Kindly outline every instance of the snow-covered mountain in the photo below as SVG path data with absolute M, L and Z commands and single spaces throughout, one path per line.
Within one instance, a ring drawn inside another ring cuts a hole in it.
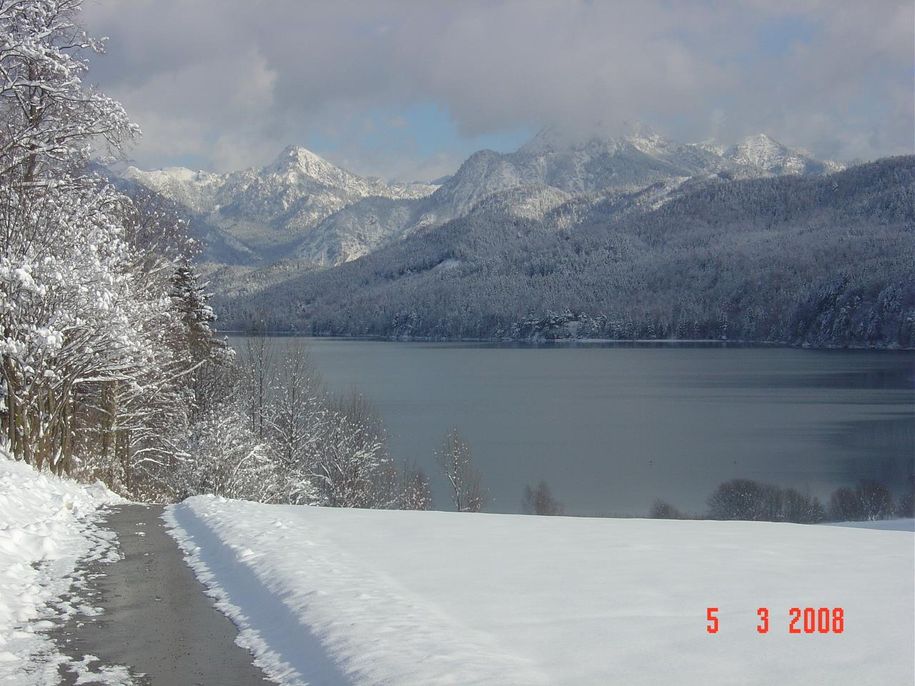
M 435 201 L 435 218 L 440 221 L 465 215 L 484 199 L 499 195 L 510 199 L 505 208 L 511 211 L 518 207 L 520 215 L 532 218 L 531 207 L 539 207 L 543 215 L 574 196 L 635 191 L 658 182 L 718 172 L 725 165 L 719 157 L 699 147 L 677 144 L 658 137 L 632 136 L 616 138 L 594 137 L 568 142 L 551 129 L 545 129 L 514 153 L 502 154 L 486 150 L 474 153 L 460 168 L 430 199 Z
M 545 129 L 514 153 L 504 154 L 482 151 L 471 156 L 451 179 L 436 192 L 435 197 L 448 198 L 457 214 L 463 214 L 483 197 L 513 187 L 547 185 L 573 195 L 638 190 L 658 182 L 723 174 L 731 178 L 753 178 L 786 174 L 821 173 L 840 170 L 842 165 L 818 162 L 802 151 L 792 150 L 763 134 L 749 137 L 727 150 L 709 143 L 687 144 L 676 142 L 641 127 L 626 135 L 618 137 L 592 137 L 568 140 L 551 129 Z
M 650 189 L 651 206 L 658 206 L 686 181 L 765 177 L 786 174 L 821 174 L 841 170 L 841 165 L 816 160 L 804 151 L 791 149 L 763 134 L 749 137 L 728 148 L 711 143 L 678 143 L 640 126 L 622 136 L 571 137 L 547 127 L 515 152 L 505 153 L 483 150 L 472 154 L 453 175 L 440 179 L 438 184 L 399 184 L 358 176 L 301 147 L 289 146 L 268 166 L 220 175 L 177 168 L 149 172 L 130 167 L 123 175 L 179 203 L 210 227 L 210 246 L 225 246 L 254 265 L 265 265 L 284 258 L 325 267 L 350 261 L 418 231 L 461 217 L 480 207 L 529 219 L 563 217 L 558 226 L 588 215 L 588 208 L 614 206 L 614 199 Z M 211 248 L 206 258 L 219 263 L 221 250 Z
M 911 240 L 915 155 L 862 164 L 828 176 L 792 174 L 775 177 L 732 180 L 727 175 L 664 180 L 631 192 L 577 193 L 539 219 L 516 216 L 531 187 L 522 186 L 485 197 L 465 216 L 432 229 L 418 230 L 353 261 L 331 268 L 278 274 L 259 272 L 215 305 L 226 328 L 243 328 L 261 321 L 278 330 L 298 330 L 334 335 L 408 336 L 435 339 L 491 338 L 542 339 L 577 337 L 605 339 L 680 338 L 747 340 L 823 346 L 910 347 L 915 339 L 915 286 L 910 275 L 915 243 Z M 526 204 L 524 212 L 541 212 L 543 206 Z
M 831 161 L 819 161 L 803 150 L 793 150 L 764 134 L 758 134 L 746 138 L 723 153 L 723 158 L 741 167 L 757 171 L 767 175 L 800 174 L 820 174 L 840 171 L 845 166 Z
M 576 217 L 589 216 L 588 207 L 616 206 L 615 199 L 649 189 L 645 206 L 657 207 L 686 181 L 723 178 L 732 179 L 755 178 L 787 174 L 818 174 L 841 170 L 841 164 L 819 162 L 801 151 L 792 150 L 763 135 L 749 137 L 730 149 L 710 143 L 685 144 L 673 141 L 641 127 L 624 136 L 571 139 L 548 127 L 514 153 L 501 153 L 485 150 L 472 154 L 452 176 L 443 179 L 439 189 L 419 201 L 380 205 L 373 199 L 358 202 L 324 220 L 317 232 L 301 244 L 295 255 L 301 259 L 316 259 L 323 265 L 342 263 L 417 231 L 467 215 L 476 208 L 497 209 L 525 219 L 544 219 L 550 215 L 561 217 L 556 226 L 564 227 Z
M 437 187 L 430 184 L 414 183 L 410 184 L 386 183 L 380 179 L 363 177 L 338 167 L 305 148 L 290 145 L 272 162 L 263 168 L 216 174 L 177 167 L 153 171 L 128 167 L 122 176 L 152 190 L 179 204 L 210 226 L 218 228 L 237 251 L 240 243 L 252 257 L 252 261 L 268 262 L 285 257 L 325 218 L 364 198 L 417 199 L 432 193 Z M 209 254 L 208 258 L 218 261 L 220 256 Z
M 202 171 L 196 171 L 182 167 L 175 167 L 158 170 L 146 171 L 130 166 L 122 173 L 126 179 L 137 182 L 196 213 L 207 213 L 214 207 L 216 194 L 223 181 L 223 176 Z

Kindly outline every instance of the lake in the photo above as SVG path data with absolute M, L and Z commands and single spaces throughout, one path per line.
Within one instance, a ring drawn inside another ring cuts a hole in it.
M 915 354 L 907 352 L 821 351 L 768 347 L 730 347 L 691 345 L 607 345 L 591 344 L 544 346 L 399 342 L 304 338 L 304 343 L 330 390 L 341 393 L 359 391 L 377 407 L 387 426 L 390 452 L 397 458 L 415 461 L 432 477 L 436 509 L 450 507 L 433 458 L 447 430 L 455 426 L 469 443 L 491 498 L 487 511 L 519 512 L 524 485 L 545 480 L 568 514 L 644 516 L 658 497 L 687 512 L 702 513 L 709 494 L 721 482 L 738 476 L 793 487 L 826 500 L 833 489 L 866 478 L 877 479 L 897 491 L 903 488 L 915 455 Z M 278 349 L 300 343 L 303 339 L 276 337 Z

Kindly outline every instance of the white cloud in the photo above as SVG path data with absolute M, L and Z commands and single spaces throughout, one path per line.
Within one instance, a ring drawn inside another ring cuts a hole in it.
M 909 0 L 776 2 L 557 2 L 517 0 L 420 3 L 404 0 L 323 3 L 280 0 L 93 0 L 86 8 L 91 31 L 111 36 L 110 54 L 91 73 L 108 92 L 122 100 L 147 133 L 133 154 L 140 162 L 157 164 L 193 153 L 215 168 L 263 163 L 289 142 L 303 142 L 318 134 L 338 141 L 337 154 L 360 172 L 417 177 L 455 154 L 444 141 L 441 155 L 418 155 L 415 146 L 360 152 L 353 144 L 373 109 L 390 111 L 432 101 L 450 112 L 461 135 L 470 136 L 553 123 L 575 133 L 599 125 L 612 131 L 625 121 L 643 120 L 678 138 L 701 139 L 714 135 L 730 139 L 760 130 L 821 155 L 868 158 L 913 151 L 913 39 L 915 10 Z M 760 29 L 774 25 L 788 32 L 799 25 L 806 40 L 779 52 L 760 38 Z M 394 130 L 405 122 L 395 116 L 382 123 Z

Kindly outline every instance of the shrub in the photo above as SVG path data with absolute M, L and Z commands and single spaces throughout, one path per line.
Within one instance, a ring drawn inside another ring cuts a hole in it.
M 649 514 L 649 518 L 662 519 L 684 519 L 685 517 L 677 508 L 666 502 L 658 499 L 653 504 Z
M 545 481 L 540 481 L 538 485 L 533 489 L 529 484 L 525 487 L 522 502 L 522 510 L 525 514 L 548 515 L 560 515 L 564 514 L 564 506 L 554 498 L 548 485 Z
M 721 484 L 709 498 L 709 517 L 713 519 L 726 520 L 779 521 L 782 508 L 783 493 L 777 487 L 746 479 L 735 479 Z

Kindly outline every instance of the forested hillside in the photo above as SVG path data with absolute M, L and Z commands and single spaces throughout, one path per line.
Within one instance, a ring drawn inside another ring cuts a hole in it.
M 660 209 L 638 206 L 644 190 L 587 208 L 572 224 L 562 219 L 571 206 L 561 204 L 541 221 L 524 219 L 483 203 L 467 216 L 417 234 L 353 262 L 329 270 L 298 275 L 255 294 L 218 302 L 225 328 L 243 328 L 255 325 L 327 335 L 410 336 L 416 337 L 542 339 L 578 337 L 626 339 L 730 339 L 830 346 L 911 347 L 915 342 L 915 157 L 896 157 L 858 166 L 827 176 L 791 176 L 733 181 L 717 178 L 686 184 Z

